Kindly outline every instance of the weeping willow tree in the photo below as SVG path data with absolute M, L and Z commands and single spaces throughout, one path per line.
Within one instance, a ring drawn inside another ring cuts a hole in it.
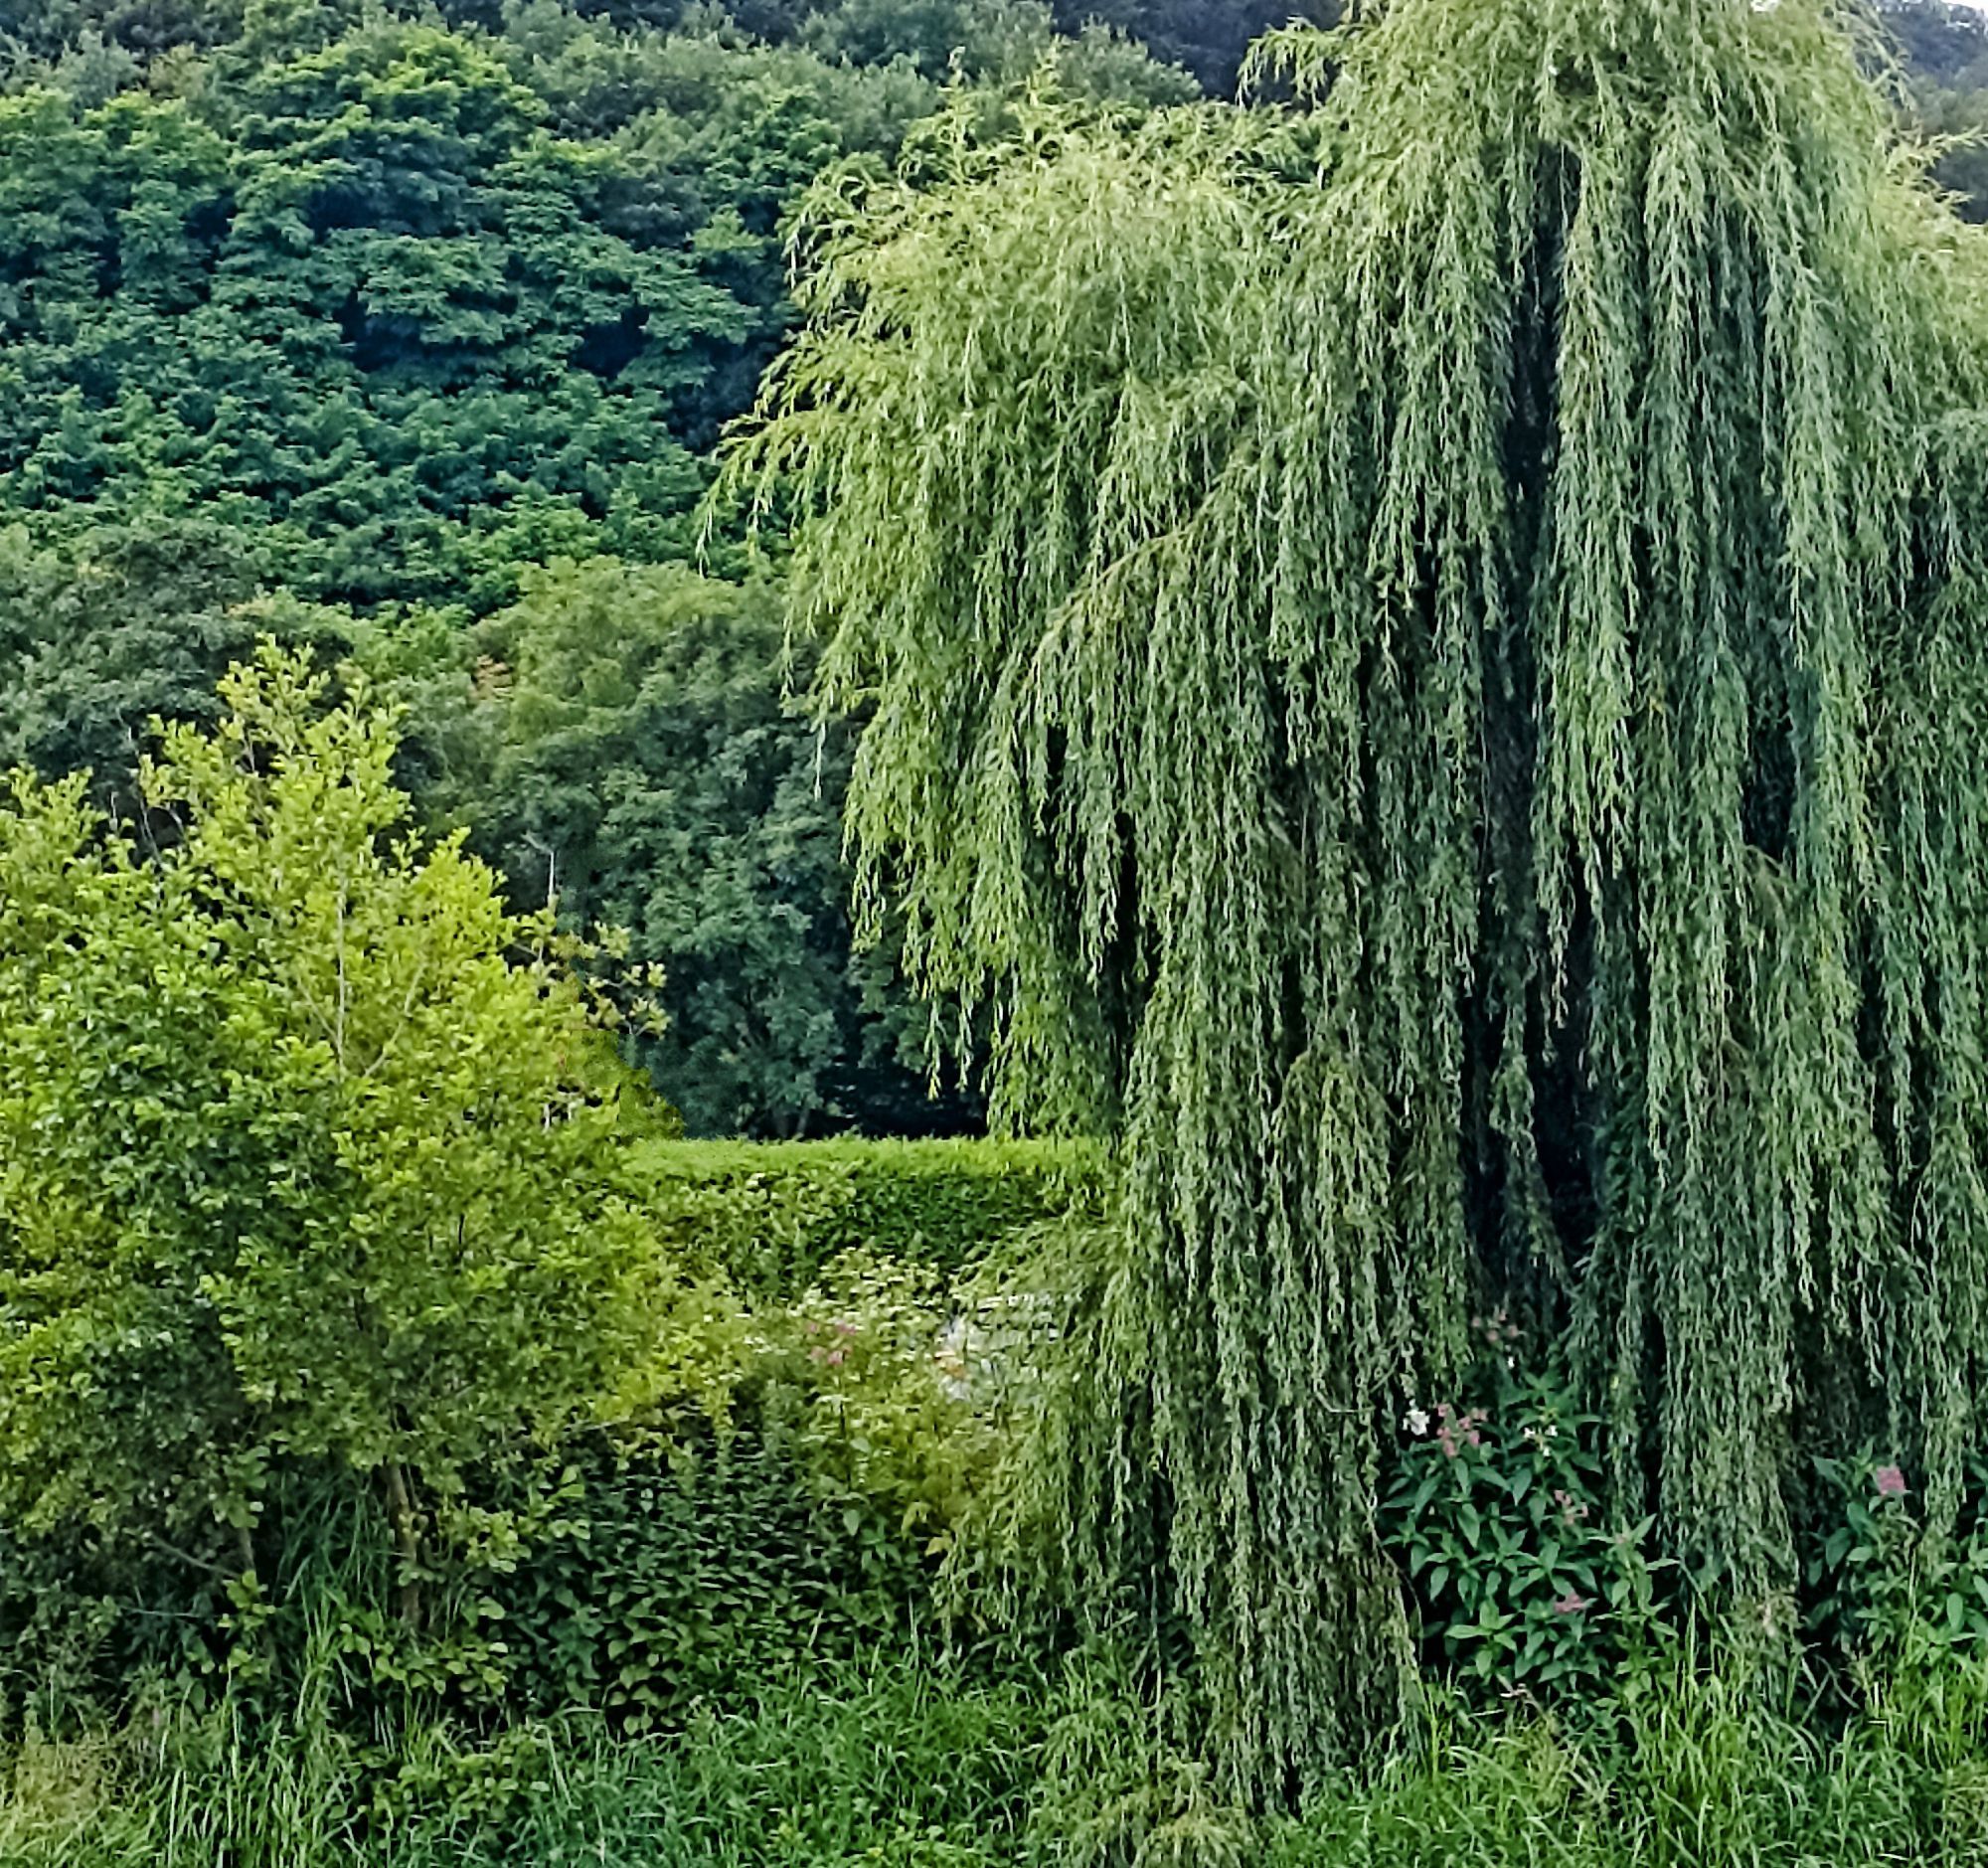
M 1072 1535 L 1160 1497 L 1165 1575 L 1203 1642 L 1232 1775 L 1258 1794 L 1314 1780 L 1400 1712 L 1411 1685 L 1399 1592 L 1373 1538 L 1376 1463 L 1398 1409 L 1454 1372 L 1472 1304 L 1509 1290 L 1571 1344 L 1619 1428 L 1624 1483 L 1650 1485 L 1669 1546 L 1740 1591 L 1787 1578 L 1793 1452 L 1878 1431 L 1921 1466 L 1936 1511 L 1951 1505 L 1988 1348 L 1988 256 L 1922 182 L 1848 17 L 1803 0 L 1399 0 L 1339 40 L 1285 40 L 1300 105 L 1088 126 L 1043 106 L 993 148 L 962 117 L 920 149 L 921 177 L 817 205 L 802 287 L 810 316 L 739 460 L 799 500 L 798 588 L 828 636 L 827 697 L 868 714 L 848 821 L 868 885 L 904 902 L 923 978 L 990 1009 L 1009 1108 L 1074 1110 L 1120 1140 L 1126 1229 L 1094 1390 L 1114 1390 Z

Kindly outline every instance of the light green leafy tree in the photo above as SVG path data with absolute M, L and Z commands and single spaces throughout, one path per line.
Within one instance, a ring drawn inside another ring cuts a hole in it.
M 228 1523 L 248 1569 L 271 1462 L 304 1458 L 350 1472 L 392 1516 L 411 1610 L 426 1531 L 472 1465 L 591 1414 L 621 1388 L 635 1343 L 667 1346 L 680 1287 L 617 1187 L 620 1141 L 635 1102 L 580 994 L 544 950 L 544 928 L 506 913 L 490 873 L 453 842 L 423 847 L 389 776 L 395 726 L 362 700 L 331 708 L 303 660 L 273 651 L 224 684 L 228 714 L 216 728 L 173 727 L 139 778 L 152 810 L 179 818 L 180 840 L 143 861 L 88 808 L 82 777 L 51 785 L 16 776 L 0 824 L 0 1518 L 44 1530 L 82 1524 L 164 1538 Z
M 1376 1467 L 1405 1410 L 1452 1382 L 1472 1303 L 1503 1293 L 1569 1346 L 1613 1428 L 1619 1501 L 1722 1592 L 1789 1587 L 1796 1455 L 1886 1435 L 1950 1514 L 1988 1361 L 1988 794 L 1983 785 L 1988 247 L 1926 188 L 1837 14 L 1820 0 L 1398 0 L 1349 34 L 1284 42 L 1306 112 L 1183 113 L 1124 134 L 1044 112 L 1020 148 L 980 150 L 963 124 L 940 187 L 846 189 L 817 214 L 808 334 L 777 372 L 753 456 L 805 512 L 794 583 L 827 627 L 826 695 L 870 708 L 848 811 L 869 884 L 904 894 L 924 977 L 991 1002 L 1012 1113 L 1073 1102 L 1123 1146 L 1125 1238 L 1074 1387 L 1096 1431 L 1046 1523 L 1080 1577 L 1157 1541 L 1172 1602 L 1201 1635 L 1213 1739 L 1238 1786 L 1266 1797 L 1325 1781 L 1413 1695 L 1398 1585 L 1373 1535 Z

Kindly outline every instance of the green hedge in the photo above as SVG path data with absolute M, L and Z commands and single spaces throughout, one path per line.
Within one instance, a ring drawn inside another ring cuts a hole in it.
M 1024 1230 L 1068 1214 L 1099 1215 L 1105 1198 L 1106 1162 L 1102 1150 L 1079 1142 L 842 1140 L 790 1143 L 660 1141 L 643 1144 L 632 1156 L 641 1198 L 668 1237 L 687 1254 L 721 1266 L 748 1296 L 787 1296 L 805 1288 L 838 1253 L 857 1247 L 949 1272 L 984 1258 L 996 1245 Z

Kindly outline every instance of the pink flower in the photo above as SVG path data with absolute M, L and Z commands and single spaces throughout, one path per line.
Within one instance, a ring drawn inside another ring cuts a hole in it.
M 1591 1606 L 1591 1599 L 1586 1599 L 1572 1591 L 1568 1595 L 1556 1601 L 1554 1607 L 1556 1613 L 1563 1615 L 1573 1615 L 1580 1613 Z
M 825 1360 L 829 1366 L 835 1366 L 841 1364 L 844 1360 L 844 1352 L 837 1350 L 826 1355 Z
M 1895 1463 L 1878 1467 L 1874 1475 L 1877 1492 L 1882 1497 L 1904 1497 L 1908 1493 L 1905 1475 L 1901 1467 Z

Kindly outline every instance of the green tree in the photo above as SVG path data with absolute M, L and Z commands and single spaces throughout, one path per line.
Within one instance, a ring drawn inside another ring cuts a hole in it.
M 935 82 L 956 71 L 969 79 L 1009 84 L 1023 82 L 1047 59 L 1059 55 L 1071 87 L 1083 96 L 1138 105 L 1185 101 L 1195 90 L 1186 74 L 1154 60 L 1143 46 L 1084 17 L 1071 22 L 1069 34 L 1059 36 L 1051 9 L 1040 0 L 835 0 L 810 16 L 800 31 L 801 41 L 827 57 L 861 65 L 903 61 Z
M 87 768 L 93 800 L 116 816 L 134 808 L 136 767 L 153 720 L 214 723 L 222 711 L 215 687 L 230 665 L 248 655 L 260 635 L 340 650 L 352 630 L 351 618 L 266 592 L 267 564 L 246 533 L 191 520 L 94 530 L 62 549 L 39 548 L 24 525 L 0 529 L 0 767 L 31 766 L 47 779 Z
M 1977 89 L 1988 67 L 1988 25 L 1977 8 L 1944 0 L 1877 0 L 1874 10 L 1886 37 L 1895 44 L 1911 76 L 1943 89 Z
M 455 1493 L 465 1469 L 604 1405 L 632 1341 L 663 1323 L 675 1285 L 616 1187 L 620 1109 L 603 1038 L 543 950 L 542 931 L 505 913 L 490 873 L 450 842 L 425 848 L 407 831 L 408 802 L 389 782 L 394 723 L 361 703 L 331 708 L 305 660 L 272 652 L 223 686 L 229 714 L 211 731 L 175 726 L 140 778 L 152 807 L 181 814 L 183 839 L 147 863 L 86 806 L 82 776 L 48 786 L 18 774 L 0 818 L 0 1038 L 10 1062 L 0 1094 L 0 1519 L 32 1529 L 89 1524 L 123 1536 L 233 1524 L 247 1568 L 272 1462 L 308 1458 L 354 1473 L 392 1515 L 411 1592 L 422 1554 L 424 1512 Z
M 1897 157 L 1895 117 L 1820 0 L 1399 0 L 1345 41 L 1286 45 L 1314 113 L 1182 117 L 1121 134 L 1051 116 L 1020 151 L 955 142 L 945 185 L 823 202 L 808 334 L 774 379 L 754 455 L 804 507 L 794 586 L 826 626 L 825 695 L 870 708 L 848 814 L 871 887 L 901 880 L 921 977 L 992 1002 L 1008 1110 L 1027 1118 L 1069 1103 L 1123 1141 L 1125 1240 L 1076 1388 L 1098 1427 L 1051 1523 L 1091 1576 L 1143 1521 L 1201 1648 L 1215 1740 L 1236 1782 L 1263 1796 L 1317 1782 L 1400 1715 L 1411 1686 L 1398 1590 L 1372 1530 L 1376 1462 L 1404 1408 L 1452 1382 L 1471 1305 L 1501 1293 L 1571 1345 L 1613 1426 L 1622 1508 L 1636 1512 L 1647 1472 L 1669 1550 L 1740 1593 L 1790 1583 L 1792 1454 L 1893 1435 L 1950 1512 L 1988 1356 L 1988 1104 L 1981 981 L 1988 976 L 1988 796 L 1981 779 L 1986 252 Z
M 715 18 L 677 32 L 624 31 L 546 0 L 513 4 L 496 32 L 333 0 L 259 0 L 149 64 L 86 21 L 61 42 L 70 50 L 0 100 L 0 512 L 30 519 L 42 536 L 190 515 L 249 532 L 298 596 L 368 607 L 420 600 L 482 614 L 510 600 L 521 565 L 604 552 L 643 561 L 686 559 L 718 429 L 744 409 L 788 323 L 782 219 L 801 188 L 845 156 L 888 158 L 938 97 L 884 15 L 862 28 L 864 67 L 827 51 L 756 43 Z M 1017 77 L 1057 44 L 1045 10 L 1005 5 L 968 8 L 953 24 L 985 38 L 988 76 Z M 1183 82 L 1123 44 L 1096 39 L 1069 51 L 1075 85 L 1176 97 Z
M 241 26 L 241 0 L 17 0 L 0 28 L 44 58 L 55 59 L 93 35 L 100 42 L 144 58 L 183 46 L 208 47 L 230 36 Z
M 544 135 L 541 104 L 482 46 L 431 27 L 377 20 L 325 45 L 259 61 L 239 47 L 220 60 L 199 103 L 127 94 L 91 110 L 46 89 L 0 99 L 0 503 L 68 525 L 189 509 L 262 533 L 302 594 L 368 602 L 426 594 L 486 607 L 508 594 L 508 565 L 599 537 L 648 555 L 681 553 L 703 473 L 672 427 L 689 396 L 751 327 L 752 314 L 702 269 L 679 225 L 642 225 L 643 181 L 605 151 Z
M 1879 42 L 1871 63 L 1885 70 L 1895 58 L 1899 66 L 1886 74 L 1902 85 L 1908 113 L 1920 129 L 1937 142 L 1933 178 L 1959 198 L 1962 213 L 1972 221 L 1988 218 L 1988 20 L 1979 9 L 1942 0 L 1881 0 L 1876 9 Z
M 706 345 L 698 354 L 706 376 L 679 401 L 681 431 L 693 448 L 709 449 L 722 424 L 749 403 L 753 383 L 788 327 L 784 220 L 793 201 L 824 169 L 847 156 L 889 160 L 911 124 L 936 107 L 937 89 L 903 62 L 879 68 L 857 68 L 794 46 L 761 45 L 721 30 L 659 35 L 621 32 L 547 0 L 513 5 L 497 48 L 515 75 L 544 100 L 560 133 L 585 140 L 611 138 L 619 160 L 640 183 L 623 207 L 651 239 L 676 241 L 697 254 L 703 275 L 723 286 L 748 311 L 750 331 L 735 346 Z
M 1140 42 L 1155 59 L 1187 69 L 1211 96 L 1234 97 L 1246 49 L 1259 37 L 1300 20 L 1319 25 L 1336 25 L 1344 9 L 1338 0 L 1057 0 L 1055 11 L 1059 27 L 1070 33 L 1095 21 Z
M 529 573 L 520 600 L 479 630 L 493 757 L 481 794 L 461 802 L 528 902 L 554 902 L 573 926 L 611 923 L 630 934 L 634 956 L 664 967 L 666 1024 L 638 1048 L 657 1085 L 696 1133 L 785 1135 L 855 1126 L 911 1131 L 959 1126 L 972 1112 L 956 1096 L 930 1104 L 918 1063 L 926 1019 L 896 984 L 890 953 L 857 951 L 838 814 L 850 757 L 846 728 L 813 729 L 788 702 L 789 684 L 807 681 L 808 659 L 789 657 L 779 593 L 769 585 L 727 586 L 676 567 L 638 567 L 602 560 Z

